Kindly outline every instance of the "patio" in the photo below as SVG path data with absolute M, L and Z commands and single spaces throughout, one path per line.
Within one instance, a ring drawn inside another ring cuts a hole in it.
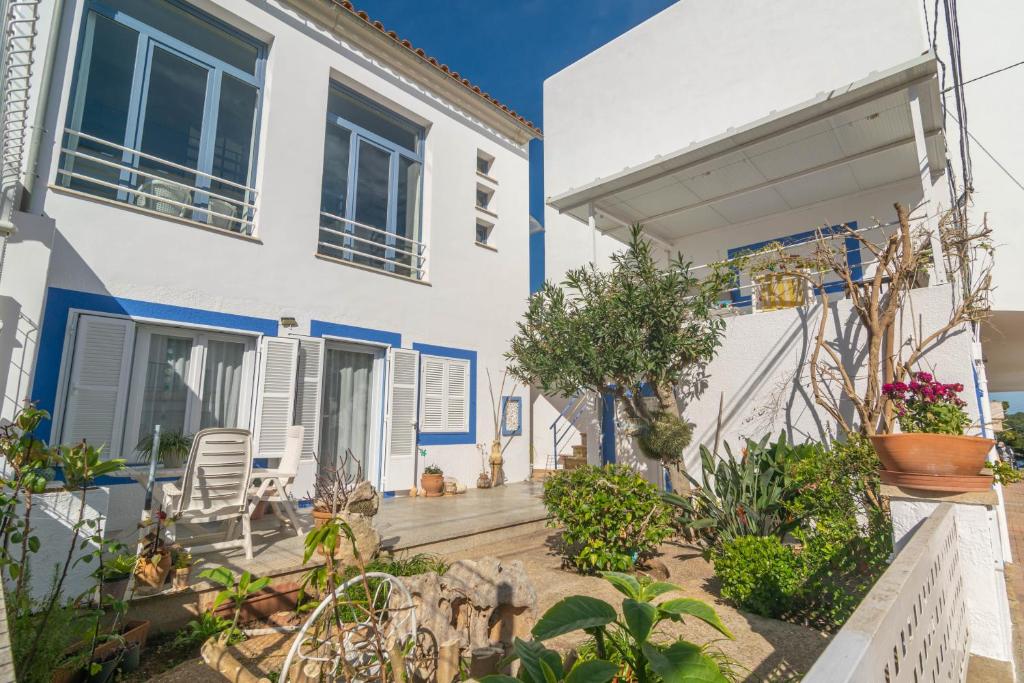
M 433 498 L 399 496 L 384 498 L 374 524 L 382 536 L 384 549 L 394 552 L 424 552 L 447 553 L 465 550 L 500 539 L 541 532 L 548 515 L 541 500 L 542 484 L 535 482 L 522 482 L 491 489 L 471 489 L 463 494 Z M 197 575 L 204 569 L 223 565 L 235 572 L 248 571 L 254 575 L 279 577 L 297 572 L 319 563 L 318 557 L 305 566 L 302 561 L 304 535 L 313 526 L 309 507 L 299 510 L 301 534 L 295 535 L 286 527 L 282 528 L 271 514 L 253 523 L 253 560 L 247 560 L 241 547 L 199 554 L 193 574 L 192 590 L 202 590 L 209 585 Z M 169 590 L 141 597 L 154 597 L 173 593 Z M 216 536 L 222 535 L 222 527 L 218 526 Z M 188 539 L 203 540 L 197 535 Z

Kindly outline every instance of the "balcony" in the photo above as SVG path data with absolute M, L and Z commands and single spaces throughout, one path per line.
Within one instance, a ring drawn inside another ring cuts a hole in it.
M 426 275 L 427 246 L 423 243 L 409 237 L 321 211 L 318 247 L 318 255 L 334 260 L 376 270 L 419 281 L 424 280 Z
M 253 235 L 257 194 L 254 188 L 66 127 L 57 182 L 60 186 L 111 201 L 124 203 L 146 211 L 172 217 L 181 220 L 245 235 Z

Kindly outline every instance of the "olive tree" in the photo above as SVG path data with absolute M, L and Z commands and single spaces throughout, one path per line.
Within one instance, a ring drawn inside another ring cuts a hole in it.
M 548 282 L 532 297 L 507 354 L 511 372 L 518 380 L 538 386 L 545 392 L 571 396 L 583 391 L 612 392 L 637 427 L 634 434 L 645 454 L 676 468 L 692 436 L 692 426 L 681 418 L 677 395 L 687 373 L 711 360 L 719 347 L 725 322 L 714 313 L 719 294 L 731 272 L 720 268 L 703 281 L 692 274 L 690 264 L 679 253 L 663 268 L 656 263 L 650 241 L 644 238 L 641 226 L 634 225 L 627 249 L 612 256 L 612 269 L 603 272 L 592 264 L 570 271 L 560 286 Z

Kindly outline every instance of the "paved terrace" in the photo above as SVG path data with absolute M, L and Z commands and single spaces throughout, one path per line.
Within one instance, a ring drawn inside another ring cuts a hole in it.
M 540 531 L 548 515 L 541 500 L 542 483 L 523 482 L 490 489 L 470 489 L 464 494 L 431 498 L 399 496 L 384 499 L 374 524 L 382 536 L 384 547 L 396 552 L 452 552 L 499 540 L 504 536 L 515 536 Z M 203 568 L 222 565 L 236 572 L 247 570 L 258 576 L 272 576 L 293 572 L 303 567 L 302 559 L 304 535 L 313 526 L 309 508 L 300 510 L 301 535 L 296 536 L 286 527 L 281 529 L 271 513 L 253 523 L 253 560 L 246 560 L 242 548 L 236 548 L 197 555 L 197 565 L 193 572 L 194 581 Z M 313 557 L 310 566 L 323 562 L 319 557 Z

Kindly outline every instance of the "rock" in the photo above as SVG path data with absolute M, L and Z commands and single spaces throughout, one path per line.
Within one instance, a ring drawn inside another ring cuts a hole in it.
M 380 501 L 380 494 L 369 481 L 363 480 L 358 483 L 348 498 L 345 511 L 349 513 L 356 513 L 368 517 L 372 517 L 376 515 L 379 509 Z
M 358 513 L 350 512 L 337 515 L 348 524 L 354 534 L 355 544 L 364 563 L 377 556 L 381 546 L 381 536 L 374 526 L 372 518 Z M 339 536 L 338 545 L 335 554 L 336 559 L 346 565 L 355 565 L 356 561 L 351 542 L 346 538 Z
M 669 579 L 669 571 L 667 566 L 659 560 L 655 559 L 651 559 L 647 561 L 647 568 L 638 571 L 639 574 L 646 576 L 653 580 L 662 581 Z

